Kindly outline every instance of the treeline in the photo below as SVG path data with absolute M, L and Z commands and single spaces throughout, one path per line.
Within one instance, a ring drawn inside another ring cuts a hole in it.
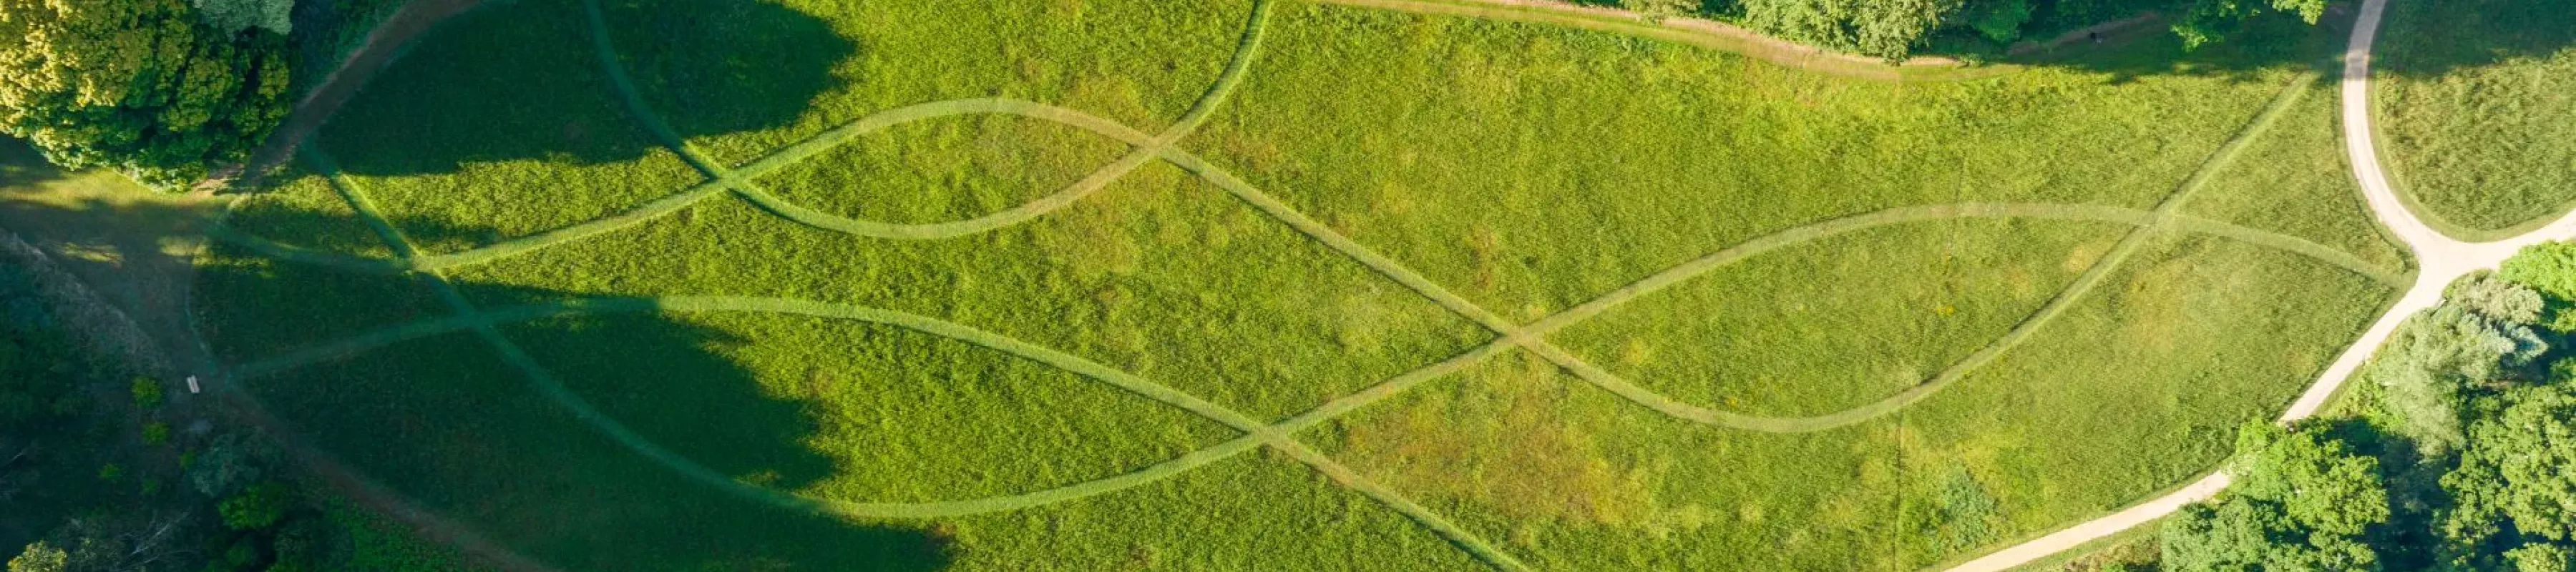
M 184 391 L 184 383 L 138 376 L 130 366 L 96 354 L 66 331 L 37 292 L 34 275 L 0 258 L 0 547 L 9 572 L 298 572 L 353 570 L 457 570 L 455 556 L 423 545 L 329 495 L 299 484 L 280 449 L 257 433 L 224 428 L 207 402 L 175 403 L 173 392 Z
M 1967 35 L 2004 47 L 2026 37 L 2038 37 L 2153 11 L 2168 15 L 2169 26 L 2189 48 L 2222 41 L 2236 34 L 2246 20 L 2272 13 L 2290 13 L 2314 24 L 2322 15 L 2328 0 L 1593 0 L 1597 3 L 1614 4 L 1652 17 L 1694 15 L 1718 18 L 1762 33 L 1832 50 L 1899 61 L 1931 45 L 1941 34 Z
M 2210 502 L 2191 505 L 2164 522 L 2160 568 L 2180 572 L 2258 570 L 2413 570 L 2563 572 L 2576 568 L 2576 360 L 2564 359 L 2576 345 L 2576 245 L 2553 243 L 2528 248 L 2492 274 L 2471 275 L 2450 286 L 2441 305 L 2410 317 L 2364 369 L 2352 396 L 2335 415 L 2281 428 L 2265 422 L 2248 425 L 2240 434 L 2234 484 Z

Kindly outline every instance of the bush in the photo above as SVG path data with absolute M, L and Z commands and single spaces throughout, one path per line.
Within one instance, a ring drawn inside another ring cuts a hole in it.
M 137 377 L 131 381 L 130 393 L 136 406 L 143 409 L 151 409 L 160 406 L 164 401 L 165 397 L 162 385 L 156 380 L 146 377 Z
M 51 546 L 43 541 L 38 541 L 26 547 L 23 552 L 9 561 L 7 565 L 7 572 L 64 572 L 68 566 L 69 555 L 66 551 Z
M 218 503 L 218 512 L 227 527 L 237 530 L 259 530 L 268 528 L 280 522 L 293 500 L 293 492 L 284 484 L 274 481 L 264 481 Z

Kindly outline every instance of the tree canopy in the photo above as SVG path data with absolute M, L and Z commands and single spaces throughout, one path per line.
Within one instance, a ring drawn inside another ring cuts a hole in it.
M 51 161 L 68 168 L 118 168 L 156 185 L 180 184 L 206 175 L 210 164 L 239 160 L 284 117 L 289 77 L 282 36 L 257 29 L 229 30 L 204 23 L 186 0 L 0 0 L 0 132 L 30 140 Z
M 2376 458 L 2355 452 L 2312 426 L 2292 430 L 2257 421 L 2240 430 L 2237 448 L 2241 464 L 2234 469 L 2238 482 L 2212 502 L 2188 505 L 2165 522 L 2163 563 L 2170 571 L 2333 570 L 2362 570 L 2378 568 L 2378 553 L 2365 541 L 2369 528 L 2387 522 L 2391 512 Z
M 2543 387 L 2516 394 L 2501 414 L 2474 423 L 2470 442 L 2461 457 L 2459 466 L 2440 481 L 2457 504 L 2444 521 L 2445 534 L 2464 544 L 2479 544 L 2496 535 L 2510 533 L 2533 540 L 2576 541 L 2576 470 L 2576 419 L 2576 396 L 2559 387 Z

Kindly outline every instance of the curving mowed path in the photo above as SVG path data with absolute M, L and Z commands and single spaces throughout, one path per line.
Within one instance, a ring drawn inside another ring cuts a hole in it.
M 584 2 L 598 59 L 633 118 L 702 174 L 706 181 L 617 214 L 451 254 L 423 254 L 371 204 L 364 190 L 336 172 L 328 155 L 310 148 L 304 154 L 331 181 L 331 186 L 397 255 L 387 260 L 295 247 L 236 229 L 218 229 L 216 237 L 273 259 L 351 272 L 423 275 L 452 316 L 386 328 L 231 367 L 235 379 L 269 375 L 408 340 L 449 333 L 472 333 L 544 395 L 624 447 L 695 481 L 754 500 L 787 508 L 866 518 L 938 518 L 1043 506 L 1154 483 L 1255 449 L 1270 448 L 1399 512 L 1496 568 L 1519 571 L 1527 566 L 1495 545 L 1382 484 L 1351 470 L 1295 438 L 1299 433 L 1516 349 L 1529 351 L 1597 387 L 1672 418 L 1734 429 L 1781 433 L 1826 431 L 1876 419 L 1929 398 L 2028 339 L 2099 285 L 2145 243 L 2166 232 L 2200 233 L 2305 256 L 2393 286 L 2407 285 L 2403 275 L 2306 239 L 2182 214 L 2180 209 L 2306 93 L 2315 75 L 2297 77 L 2257 116 L 2151 210 L 2069 204 L 1973 203 L 1896 207 L 1794 227 L 1717 250 L 1536 321 L 1517 324 L 1307 216 L 1214 163 L 1176 147 L 1226 102 L 1258 58 L 1274 0 L 1257 0 L 1225 69 L 1178 121 L 1160 133 L 1148 133 L 1074 109 L 1001 97 L 926 102 L 878 112 L 739 165 L 724 166 L 688 145 L 645 101 L 621 66 L 597 1 Z M 992 232 L 1035 220 L 1080 201 L 1153 160 L 1166 162 L 1199 177 L 1260 212 L 1492 332 L 1492 341 L 1275 422 L 1266 422 L 1148 379 L 1085 358 L 953 322 L 903 312 L 790 299 L 705 296 L 594 299 L 500 308 L 479 307 L 457 291 L 445 273 L 596 237 L 674 213 L 717 196 L 733 196 L 786 220 L 848 235 L 899 240 L 935 240 Z M 765 313 L 847 320 L 894 326 L 972 344 L 1067 371 L 1235 429 L 1242 436 L 1123 474 L 1049 489 L 983 498 L 917 503 L 866 503 L 798 495 L 735 480 L 644 438 L 567 388 L 499 329 L 504 325 L 557 316 L 648 312 Z M 2135 228 L 2056 295 L 1998 339 L 1905 391 L 1830 414 L 1808 417 L 1758 417 L 1686 403 L 1639 386 L 1547 341 L 1546 336 L 1634 300 L 1762 254 L 1865 229 L 1947 220 L 2016 218 L 2127 224 Z M 1130 151 L 1060 190 L 1019 205 L 970 219 L 924 224 L 900 224 L 851 218 L 797 205 L 752 183 L 757 177 L 810 159 L 867 134 L 912 122 L 963 115 L 1010 115 L 1071 126 L 1125 144 Z M 2416 290 L 2437 274 L 2429 257 Z

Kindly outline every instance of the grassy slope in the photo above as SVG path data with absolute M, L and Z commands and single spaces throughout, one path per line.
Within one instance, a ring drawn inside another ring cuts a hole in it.
M 2368 212 L 2344 158 L 2334 83 L 2322 80 L 2230 169 L 2213 177 L 2206 192 L 2186 207 L 2185 212 L 2208 218 L 2292 235 L 2352 254 L 2377 267 L 2394 270 L 2407 269 L 2412 263 L 2403 249 L 2389 240 Z
M 2157 71 L 2152 57 L 1956 84 L 1879 84 L 1808 76 L 1720 54 L 1595 34 L 1287 3 L 1243 93 L 1188 147 L 1482 304 L 1528 319 L 1725 245 L 1821 219 L 1895 206 L 1972 200 L 2154 205 L 2303 67 Z M 1310 439 L 1542 567 L 1905 568 L 2050 526 L 2156 489 L 2215 460 L 2220 429 L 2278 406 L 2387 292 L 2342 270 L 2271 251 L 2195 238 L 2166 238 L 2020 351 L 1899 418 L 1815 435 L 1769 435 L 1681 424 L 1511 355 L 1328 427 Z M 1085 201 L 1017 228 L 927 243 L 856 238 L 795 225 L 725 196 L 619 232 L 454 273 L 469 297 L 487 306 L 598 295 L 729 294 L 792 297 L 899 309 L 967 324 L 1107 363 L 1267 420 L 1461 351 L 1489 335 L 1172 167 L 1151 164 Z M 965 568 L 1426 569 L 1472 565 L 1438 536 L 1286 459 L 1255 453 L 1142 488 L 1049 507 L 935 522 L 849 523 L 776 511 L 686 482 L 596 436 L 530 391 L 471 337 L 447 335 L 253 383 L 310 434 L 402 490 L 545 559 L 574 568 L 908 568 L 952 557 Z M 1204 421 L 997 353 L 888 328 L 775 316 L 689 315 L 542 321 L 505 330 L 578 392 L 641 433 L 732 476 L 792 491 L 852 501 L 957 499 L 1055 485 L 1122 471 L 1231 434 Z M 866 13 L 610 1 L 625 59 L 678 132 L 721 160 L 739 161 L 874 110 L 930 100 L 998 94 L 1066 104 L 1152 132 L 1180 114 L 1232 49 L 1244 8 L 1135 2 L 949 7 L 929 16 L 874 6 Z M 1898 372 L 1937 369 L 2027 313 L 2126 226 L 1982 221 L 1883 228 L 1786 249 L 1645 299 L 1561 336 L 1570 349 L 1690 402 L 1805 414 L 1876 398 L 1905 385 Z M 581 37 L 578 8 L 520 2 L 489 8 L 431 38 L 321 138 L 399 226 L 439 252 L 577 222 L 688 186 L 695 177 L 623 115 Z M 1050 191 L 1116 152 L 1090 136 L 1022 119 L 956 118 L 903 126 L 761 180 L 782 194 L 834 212 L 912 222 L 968 218 Z M 200 294 L 220 350 L 235 360 L 273 354 L 360 329 L 444 314 L 416 282 L 256 261 L 221 247 Z M 2278 195 L 2225 175 L 2194 211 L 2287 232 L 2395 265 L 2338 186 Z M 294 244 L 381 255 L 318 179 L 246 203 L 235 222 Z M 2303 175 L 2334 161 L 2312 134 L 2258 145 L 2243 164 Z M 691 19 L 779 33 L 739 47 L 672 30 Z M 1956 497 L 1960 473 L 1999 508 L 1954 519 L 1923 508 Z M 1701 393 L 1687 374 L 1728 368 L 1752 380 Z M 835 62 L 797 43 L 845 36 L 857 47 Z M 1830 371 L 1852 347 L 1890 347 L 1861 356 L 1862 376 Z M 1773 316 L 1803 302 L 1814 315 Z
M 2132 227 L 2115 224 L 1974 220 L 1883 228 L 1825 240 L 1743 262 L 1570 328 L 1561 338 L 1568 349 L 1594 358 L 1645 386 L 1689 402 L 1769 415 L 1818 415 L 1846 409 L 1913 386 L 2000 337 L 2063 288 Z
M 2454 235 L 2477 236 L 2557 217 L 2576 202 L 2576 125 L 2563 119 L 2576 111 L 2576 14 L 2561 3 L 2542 0 L 2481 0 L 2439 3 L 2411 0 L 2392 2 L 2377 50 L 2377 123 L 2402 187 Z

